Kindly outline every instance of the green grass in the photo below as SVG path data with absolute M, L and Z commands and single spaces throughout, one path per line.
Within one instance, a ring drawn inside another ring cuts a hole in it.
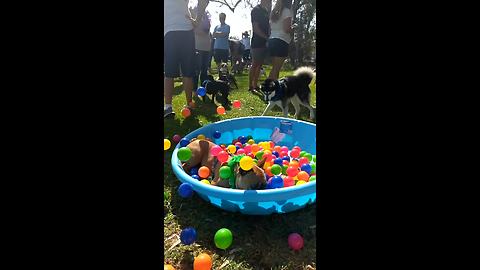
M 164 247 L 165 263 L 171 264 L 177 269 L 192 269 L 194 257 L 203 252 L 210 254 L 213 260 L 213 269 L 316 269 L 316 204 L 310 205 L 303 209 L 295 212 L 284 214 L 275 214 L 268 216 L 250 216 L 224 211 L 214 206 L 195 195 L 189 199 L 183 199 L 177 195 L 177 189 L 180 183 L 173 173 L 170 165 L 171 155 L 174 145 L 171 149 L 165 152 L 165 165 L 164 191 L 169 195 L 164 201 L 165 216 L 164 221 Z M 247 91 L 248 87 L 248 75 L 245 71 L 243 75 L 235 75 L 240 89 L 234 88 L 229 97 L 231 101 L 237 99 L 242 101 L 242 109 L 228 108 L 226 115 L 217 115 L 216 110 L 216 105 L 211 104 L 209 99 L 204 103 L 195 96 L 196 107 L 192 115 L 186 119 L 181 116 L 181 110 L 186 103 L 185 95 L 179 82 L 175 83 L 173 107 L 176 114 L 174 118 L 164 120 L 165 126 L 164 133 L 166 138 L 171 139 L 175 133 L 183 136 L 202 126 L 222 120 L 240 117 L 257 116 L 261 115 L 266 106 L 259 96 L 253 95 Z M 232 246 L 225 251 L 216 248 L 213 239 L 215 232 L 221 228 L 227 228 L 231 230 L 234 238 Z M 187 246 L 179 243 L 179 237 L 181 230 L 187 227 L 194 227 L 197 232 L 197 241 L 192 245 Z M 292 232 L 300 233 L 304 237 L 305 245 L 301 251 L 294 252 L 288 248 L 287 237 Z M 315 83 L 310 84 L 312 91 L 311 105 L 316 108 L 315 97 Z M 301 120 L 308 121 L 308 110 L 302 107 Z M 283 116 L 278 107 L 266 115 L 275 116 Z M 280 72 L 280 77 L 291 74 L 292 70 Z M 290 111 L 293 115 L 294 110 L 290 104 Z M 265 66 L 268 75 L 270 67 Z M 215 70 L 214 63 L 211 68 Z

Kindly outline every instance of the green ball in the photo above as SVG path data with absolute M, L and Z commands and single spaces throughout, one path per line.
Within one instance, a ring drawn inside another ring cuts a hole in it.
M 262 160 L 262 159 L 264 152 L 262 151 L 258 151 L 255 155 L 255 156 L 257 160 Z
M 316 162 L 316 155 L 313 155 L 313 161 Z
M 287 175 L 287 172 L 286 172 L 288 168 L 288 166 L 284 165 L 282 167 L 282 173 L 283 175 Z
M 178 150 L 177 155 L 178 159 L 181 161 L 187 161 L 191 158 L 192 154 L 191 150 L 187 147 L 182 147 Z
M 314 163 L 309 165 L 311 166 L 311 170 L 310 174 L 315 173 L 316 173 L 316 164 Z
M 310 176 L 309 181 L 316 181 L 316 176 L 314 175 L 312 176 Z
M 233 238 L 232 232 L 229 229 L 223 228 L 219 230 L 218 230 L 215 235 L 214 237 L 214 241 L 217 248 L 224 249 L 224 250 L 228 248 L 232 244 Z
M 282 167 L 280 165 L 276 164 L 275 163 L 272 167 L 271 165 L 271 173 L 275 175 L 277 175 L 281 174 L 282 170 Z
M 311 162 L 313 158 L 312 154 L 311 154 L 307 152 L 307 153 L 303 156 L 307 158 L 309 162 Z
M 307 152 L 305 151 L 301 151 L 300 153 L 300 157 L 304 157 Z
M 220 177 L 224 179 L 226 179 L 230 177 L 232 172 L 231 171 L 230 167 L 226 166 L 222 166 L 219 170 Z

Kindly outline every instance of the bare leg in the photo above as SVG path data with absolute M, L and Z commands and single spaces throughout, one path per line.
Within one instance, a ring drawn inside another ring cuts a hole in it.
M 167 104 L 172 105 L 172 101 L 173 97 L 172 98 L 174 86 L 174 79 L 172 78 L 165 77 L 164 80 L 164 96 L 165 104 Z
M 284 57 L 272 57 L 272 68 L 271 70 L 268 78 L 274 80 L 278 80 L 280 71 L 286 58 Z
M 253 61 L 249 72 L 249 87 L 252 88 L 252 89 L 257 87 L 257 85 L 260 69 L 261 63 L 259 62 Z
M 192 97 L 193 83 L 193 79 L 190 77 L 184 77 L 182 78 L 183 88 L 185 92 L 187 104 L 188 106 L 192 101 Z

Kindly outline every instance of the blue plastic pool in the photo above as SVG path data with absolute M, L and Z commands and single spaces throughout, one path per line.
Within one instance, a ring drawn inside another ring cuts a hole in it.
M 190 183 L 195 191 L 201 198 L 222 209 L 233 212 L 238 212 L 249 215 L 268 215 L 274 213 L 284 213 L 294 211 L 302 208 L 309 204 L 316 202 L 316 181 L 308 182 L 302 185 L 285 188 L 264 190 L 240 190 L 218 187 L 205 184 L 191 177 L 183 171 L 181 164 L 177 157 L 177 152 L 180 147 L 178 143 L 173 152 L 171 162 L 173 170 L 178 179 L 182 182 Z M 291 134 L 287 134 L 277 145 L 284 145 L 290 148 L 297 145 L 306 151 L 312 154 L 316 154 L 316 125 L 311 123 L 291 119 L 276 117 L 250 117 L 246 118 L 238 118 L 217 122 L 198 129 L 184 137 L 188 139 L 196 137 L 201 133 L 213 140 L 217 144 L 231 144 L 232 140 L 241 136 L 252 135 L 256 142 L 265 141 L 271 141 L 270 136 L 276 127 L 281 128 L 281 121 L 288 121 L 291 125 Z M 221 136 L 218 140 L 213 138 L 213 133 L 217 130 L 221 132 Z M 282 131 L 285 131 L 285 125 L 282 125 Z

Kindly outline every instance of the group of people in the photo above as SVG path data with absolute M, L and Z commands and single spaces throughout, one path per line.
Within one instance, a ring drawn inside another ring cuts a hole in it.
M 208 78 L 208 71 L 211 67 L 212 55 L 218 67 L 222 62 L 227 63 L 229 59 L 230 47 L 229 40 L 230 26 L 225 23 L 226 17 L 225 13 L 220 13 L 219 18 L 220 22 L 210 34 L 210 14 L 205 10 L 210 0 L 199 0 L 195 9 L 188 9 L 188 0 L 165 0 L 164 5 L 164 98 L 165 102 L 164 117 L 173 115 L 172 100 L 174 85 L 174 78 L 181 76 L 188 108 L 192 110 L 194 106 L 192 99 L 192 90 L 197 88 L 199 84 Z M 253 33 L 251 41 L 247 32 L 242 33 L 242 43 L 244 47 L 243 60 L 251 64 L 249 71 L 249 91 L 255 91 L 259 89 L 258 84 L 261 68 L 267 56 L 271 58 L 272 68 L 268 77 L 270 79 L 277 80 L 281 69 L 289 51 L 289 45 L 293 37 L 294 28 L 292 24 L 293 13 L 291 8 L 292 0 L 278 0 L 272 10 L 272 0 L 261 0 L 260 4 L 254 7 L 251 13 L 251 18 Z

